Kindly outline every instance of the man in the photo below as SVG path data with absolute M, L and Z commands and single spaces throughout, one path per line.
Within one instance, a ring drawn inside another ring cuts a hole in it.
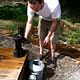
M 60 26 L 59 25 L 59 21 L 61 16 L 61 12 L 60 5 L 58 0 L 28 0 L 28 7 L 27 11 L 28 19 L 26 26 L 25 34 L 25 38 L 27 38 L 28 34 L 31 29 L 32 25 L 32 21 L 34 14 L 35 13 L 39 14 L 39 26 L 38 24 L 39 28 L 38 32 L 39 34 L 39 39 L 40 51 L 40 55 L 43 55 L 43 47 L 46 46 L 47 43 L 50 42 L 51 54 L 51 58 L 53 61 L 54 63 L 55 61 L 55 52 L 56 44 L 58 36 L 58 31 Z

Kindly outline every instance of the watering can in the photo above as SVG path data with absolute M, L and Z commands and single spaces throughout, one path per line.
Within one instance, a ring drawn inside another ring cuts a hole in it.
M 40 60 L 38 59 L 37 59 L 30 61 L 30 62 L 29 66 L 31 74 L 29 78 L 29 80 L 42 80 L 44 67 L 45 67 L 44 63 Z

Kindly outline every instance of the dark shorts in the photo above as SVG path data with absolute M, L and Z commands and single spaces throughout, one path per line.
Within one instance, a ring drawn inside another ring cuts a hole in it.
M 39 23 L 38 26 L 39 30 L 38 28 L 39 39 L 44 40 L 47 35 L 52 23 L 52 21 L 48 21 L 41 19 L 39 19 Z M 60 26 L 58 26 L 55 32 L 52 33 L 51 37 L 53 42 L 57 43 L 60 31 Z

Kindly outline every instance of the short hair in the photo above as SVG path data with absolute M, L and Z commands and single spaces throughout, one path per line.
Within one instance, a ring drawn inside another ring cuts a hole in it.
M 40 2 L 38 3 L 41 4 L 43 0 L 27 0 L 32 4 L 36 4 L 36 2 Z

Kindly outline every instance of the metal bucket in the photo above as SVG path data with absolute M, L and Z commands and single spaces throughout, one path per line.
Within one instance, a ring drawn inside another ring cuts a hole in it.
M 31 61 L 29 65 L 30 71 L 31 71 L 31 75 L 30 75 L 29 80 L 42 80 L 43 74 L 44 64 L 41 60 L 37 59 L 36 59 L 32 61 Z M 36 78 L 32 79 L 30 78 L 32 74 L 34 78 L 36 75 Z

